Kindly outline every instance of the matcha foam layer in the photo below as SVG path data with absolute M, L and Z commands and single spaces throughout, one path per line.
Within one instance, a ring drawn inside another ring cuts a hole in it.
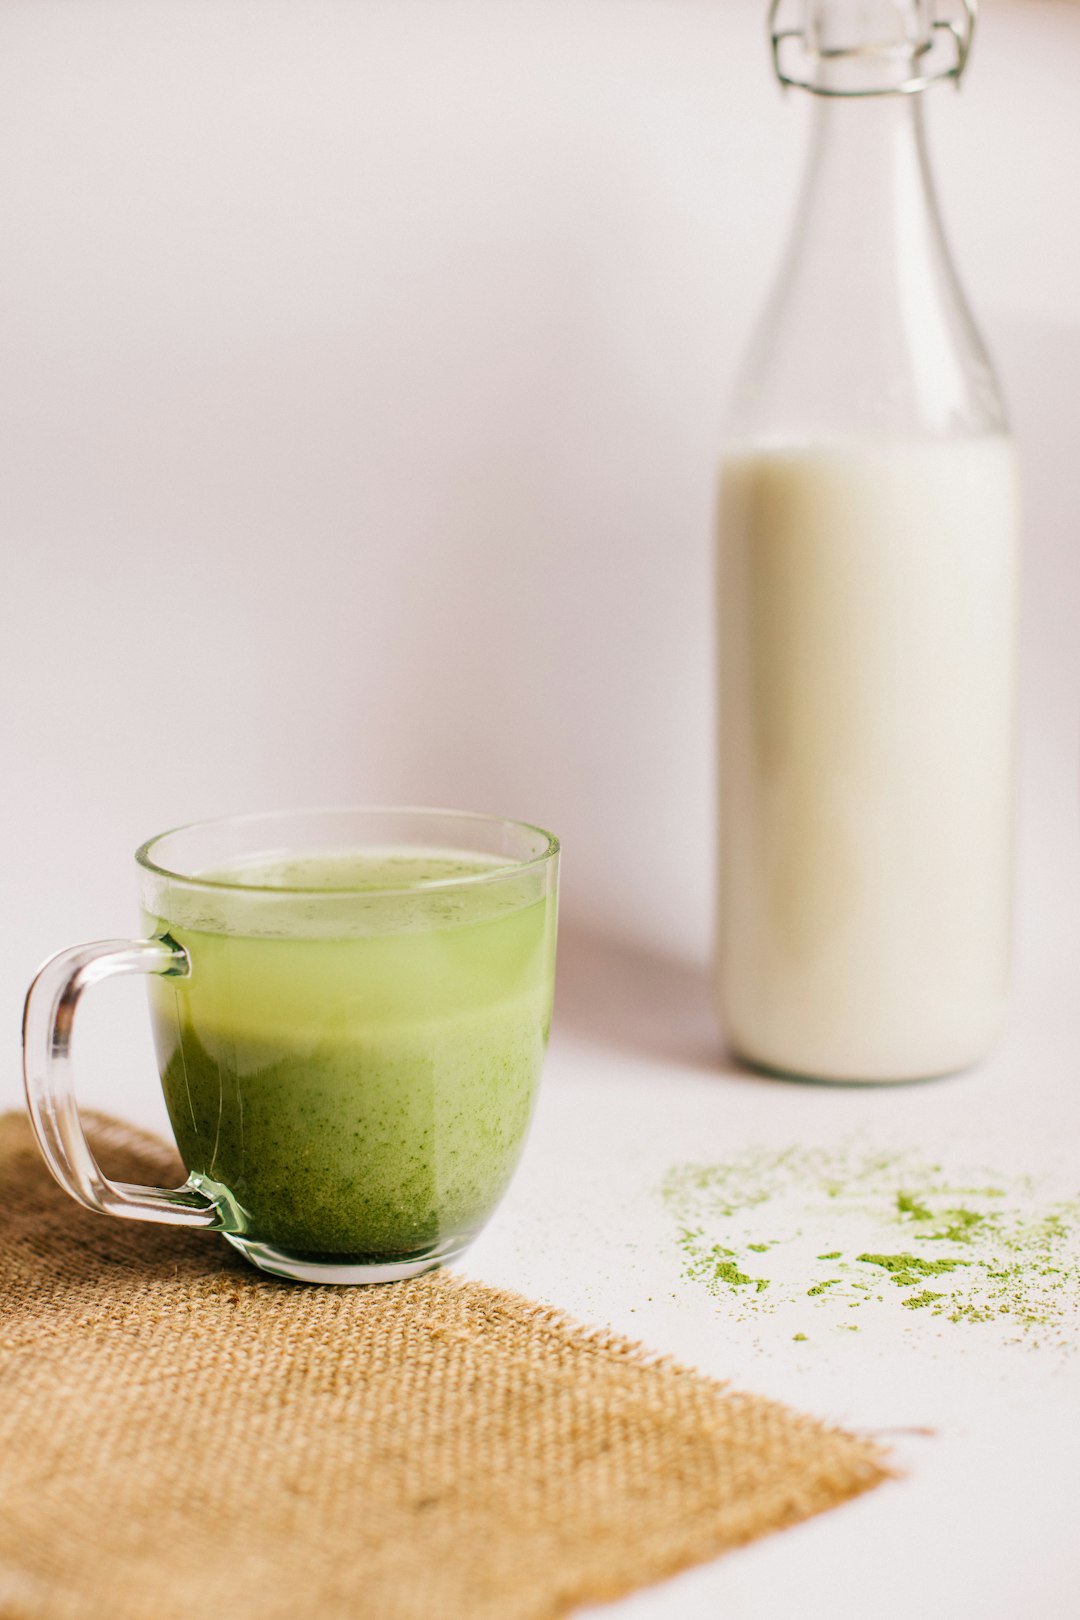
M 174 929 L 278 938 L 366 936 L 472 923 L 517 911 L 547 895 L 548 874 L 540 864 L 511 864 L 463 850 L 413 849 L 332 849 L 300 856 L 268 849 L 231 865 L 203 871 L 191 880 L 172 883 L 164 909 Z

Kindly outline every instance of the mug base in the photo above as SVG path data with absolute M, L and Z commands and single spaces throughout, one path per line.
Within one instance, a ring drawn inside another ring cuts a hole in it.
M 457 1259 L 467 1249 L 468 1243 L 459 1238 L 450 1239 L 426 1253 L 396 1260 L 345 1256 L 317 1256 L 292 1253 L 230 1233 L 223 1233 L 227 1241 L 253 1265 L 270 1274 L 301 1282 L 343 1285 L 366 1285 L 396 1282 L 415 1277 Z

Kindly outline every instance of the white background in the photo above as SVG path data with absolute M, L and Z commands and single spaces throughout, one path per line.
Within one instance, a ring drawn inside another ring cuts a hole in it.
M 929 126 L 955 256 L 1002 375 L 1025 462 L 1027 534 L 1017 989 L 1008 1039 L 993 1065 L 947 1086 L 870 1094 L 789 1088 L 739 1075 L 725 1063 L 703 987 L 713 877 L 709 521 L 727 388 L 782 243 L 801 160 L 806 107 L 771 83 L 759 0 L 5 0 L 0 10 L 0 492 L 3 817 L 0 1104 L 18 1105 L 17 1025 L 25 982 L 59 944 L 129 931 L 136 920 L 131 852 L 146 835 L 191 818 L 272 806 L 402 800 L 498 811 L 551 825 L 565 840 L 560 1004 L 544 1101 L 519 1183 L 471 1262 L 475 1271 L 607 1321 L 743 1382 L 853 1423 L 931 1423 L 905 1484 L 626 1605 L 628 1615 L 808 1615 L 1072 1618 L 1079 1611 L 1077 1372 L 1045 1361 L 908 1344 L 865 1362 L 848 1347 L 801 1358 L 724 1323 L 715 1302 L 683 1290 L 651 1188 L 673 1158 L 722 1155 L 747 1141 L 833 1140 L 852 1129 L 941 1151 L 945 1143 L 1079 1183 L 1075 1050 L 1080 1029 L 1080 823 L 1077 819 L 1080 339 L 1080 10 L 1058 0 L 986 4 L 965 92 L 935 91 Z M 85 1097 L 149 1125 L 162 1122 L 136 990 L 107 988 L 84 1018 Z M 649 1258 L 627 1267 L 625 1231 Z

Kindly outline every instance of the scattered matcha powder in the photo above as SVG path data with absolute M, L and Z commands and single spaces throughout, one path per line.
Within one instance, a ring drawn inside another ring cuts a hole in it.
M 663 1180 L 662 1197 L 677 1222 L 685 1276 L 747 1313 L 771 1312 L 810 1299 L 817 1310 L 902 1308 L 964 1327 L 997 1323 L 1008 1340 L 1073 1348 L 1080 1343 L 1080 1198 L 1047 1200 L 1028 1178 L 947 1173 L 941 1164 L 907 1154 L 849 1146 L 833 1149 L 750 1150 L 720 1165 L 676 1165 Z M 834 1237 L 834 1246 L 821 1250 L 821 1237 Z M 759 1258 L 770 1255 L 766 1277 Z M 894 1285 L 880 1293 L 874 1282 Z
M 966 1259 L 938 1259 L 929 1261 L 909 1253 L 890 1255 L 865 1252 L 855 1256 L 858 1262 L 879 1266 L 890 1273 L 892 1281 L 902 1287 L 910 1286 L 923 1277 L 941 1275 L 954 1271 L 957 1267 L 970 1264 Z
M 902 1215 L 907 1215 L 917 1220 L 932 1219 L 932 1213 L 917 1202 L 911 1194 L 899 1190 L 896 1201 L 898 1212 Z

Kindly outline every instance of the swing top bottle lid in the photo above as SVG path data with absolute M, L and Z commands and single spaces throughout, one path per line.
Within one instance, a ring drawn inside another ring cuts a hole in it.
M 952 7 L 952 15 L 936 15 L 935 0 L 770 0 L 769 29 L 775 71 L 781 85 L 802 88 L 818 95 L 856 97 L 918 93 L 935 83 L 949 81 L 959 85 L 969 58 L 976 15 L 976 0 L 943 0 Z M 801 4 L 802 26 L 782 26 L 785 13 L 793 14 Z

